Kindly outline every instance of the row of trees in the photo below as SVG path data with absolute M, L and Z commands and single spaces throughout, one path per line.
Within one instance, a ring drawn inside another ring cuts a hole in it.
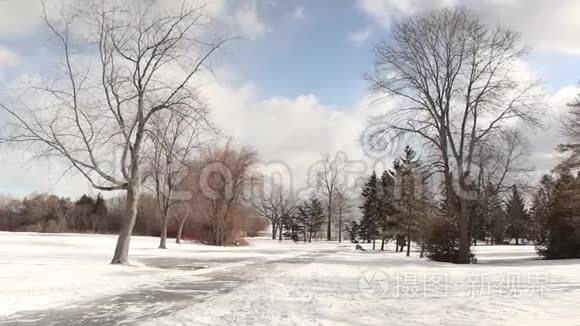
M 95 198 L 85 194 L 75 201 L 49 194 L 37 194 L 21 199 L 10 199 L 0 205 L 0 231 L 21 231 L 55 233 L 69 232 L 113 234 L 119 232 L 120 222 L 125 212 L 125 198 L 119 197 L 108 199 L 103 199 L 100 194 Z M 182 203 L 172 206 L 169 215 L 169 221 L 165 222 L 162 211 L 158 209 L 158 200 L 151 194 L 145 194 L 138 208 L 138 216 L 134 230 L 134 234 L 148 236 L 157 236 L 161 238 L 163 234 L 175 238 L 177 243 L 181 243 L 181 239 L 197 240 L 210 244 L 214 243 L 211 231 L 211 216 L 204 213 L 206 208 L 202 208 L 199 203 L 194 206 L 189 203 Z M 230 213 L 231 225 L 226 244 L 233 244 L 243 236 L 256 236 L 267 226 L 266 221 L 254 213 L 250 207 L 239 205 Z
M 353 218 L 352 203 L 353 201 L 341 187 L 333 190 L 331 207 L 329 206 L 326 193 L 322 191 L 312 191 L 308 198 L 303 200 L 296 198 L 294 194 L 285 192 L 283 186 L 275 185 L 271 190 L 261 193 L 253 199 L 253 205 L 255 212 L 270 222 L 272 239 L 282 240 L 287 237 L 295 241 L 311 242 L 313 238 L 319 239 L 323 238 L 328 240 L 329 211 L 330 209 L 331 240 L 342 242 L 344 232 Z
M 344 232 L 349 222 L 353 217 L 352 205 L 354 200 L 347 192 L 344 175 L 344 163 L 338 153 L 333 159 L 329 153 L 321 154 L 321 159 L 313 165 L 307 177 L 308 184 L 312 190 L 307 201 L 316 198 L 318 204 L 323 206 L 323 214 L 325 234 L 324 238 L 328 241 L 335 240 L 342 242 Z M 287 225 L 296 225 L 297 212 L 301 211 L 300 207 L 304 208 L 305 202 L 301 203 L 296 194 L 286 190 L 283 184 L 273 184 L 268 188 L 261 188 L 258 194 L 252 200 L 254 208 L 259 215 L 264 217 L 270 222 L 272 239 L 281 239 L 288 232 Z M 318 239 L 321 234 L 317 227 L 311 231 Z

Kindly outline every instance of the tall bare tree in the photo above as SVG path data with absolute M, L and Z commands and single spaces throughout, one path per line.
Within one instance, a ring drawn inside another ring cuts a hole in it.
M 352 212 L 353 207 L 351 199 L 348 195 L 346 190 L 344 186 L 340 186 L 336 189 L 335 198 L 335 211 L 337 215 L 338 242 L 341 243 L 343 231 L 347 225 L 350 220 L 350 216 Z
M 199 107 L 204 107 L 195 84 L 208 68 L 209 60 L 224 43 L 223 39 L 216 40 L 206 27 L 207 21 L 203 6 L 192 7 L 184 4 L 176 10 L 163 10 L 156 1 L 142 1 L 112 2 L 88 0 L 74 3 L 71 7 L 63 8 L 59 17 L 49 17 L 45 11 L 44 20 L 61 54 L 62 62 L 56 75 L 43 82 L 34 83 L 20 101 L 0 105 L 12 118 L 7 139 L 14 142 L 33 144 L 42 156 L 53 156 L 62 159 L 88 180 L 93 187 L 100 190 L 123 190 L 127 195 L 126 208 L 112 262 L 116 264 L 128 263 L 130 238 L 135 223 L 143 182 L 143 151 L 148 141 L 147 131 L 153 117 L 165 111 L 178 111 L 184 115 L 203 115 Z M 36 104 L 26 100 L 38 99 Z
M 326 206 L 327 216 L 327 241 L 332 240 L 332 227 L 333 205 L 333 200 L 336 192 L 341 182 L 340 177 L 342 176 L 343 170 L 338 158 L 332 159 L 329 153 L 323 154 L 320 162 L 320 166 L 317 172 L 317 180 L 318 186 L 322 193 L 325 199 L 327 207 Z
M 460 234 L 458 262 L 468 263 L 470 255 L 469 222 L 469 205 L 472 200 L 473 178 L 472 173 L 474 157 L 479 145 L 493 135 L 505 129 L 508 124 L 517 120 L 533 125 L 539 124 L 536 114 L 544 105 L 536 82 L 527 82 L 517 71 L 517 63 L 527 52 L 525 47 L 521 45 L 519 34 L 503 28 L 485 26 L 477 17 L 462 9 L 446 9 L 408 18 L 393 24 L 391 40 L 376 45 L 374 70 L 366 76 L 378 98 L 396 98 L 398 101 L 394 109 L 381 116 L 375 117 L 370 124 L 364 140 L 369 148 L 378 150 L 409 137 L 421 140 L 439 156 L 438 166 L 443 176 L 447 203 L 457 220 Z
M 149 162 L 152 188 L 158 204 L 161 215 L 161 232 L 159 248 L 166 250 L 167 232 L 170 209 L 179 202 L 191 198 L 180 198 L 174 195 L 181 180 L 187 174 L 188 164 L 191 160 L 195 150 L 200 148 L 200 134 L 206 124 L 206 116 L 192 117 L 174 111 L 167 111 L 166 114 L 160 114 L 152 119 L 150 131 L 152 147 L 150 154 Z

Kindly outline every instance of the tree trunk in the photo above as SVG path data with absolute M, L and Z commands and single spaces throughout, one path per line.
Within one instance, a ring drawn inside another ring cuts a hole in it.
M 176 243 L 181 244 L 181 240 L 184 226 L 186 220 L 184 217 L 184 219 L 179 221 L 179 224 L 176 239 Z
M 328 215 L 327 234 L 327 241 L 331 241 L 331 219 L 332 215 L 331 213 L 332 205 L 331 196 L 332 198 L 332 193 L 330 193 L 329 198 L 328 211 Z
M 395 241 L 396 245 L 396 248 L 395 252 L 398 252 L 399 250 L 399 243 L 396 239 Z
M 339 208 L 339 214 L 338 237 L 338 242 L 341 243 L 342 237 L 342 208 Z
M 420 258 L 423 258 L 424 257 L 425 245 L 425 241 L 422 241 L 421 247 Z
M 407 238 L 408 239 L 407 244 L 407 249 L 406 256 L 409 257 L 410 255 L 411 241 L 411 237 L 412 233 L 410 228 L 409 226 Z
M 138 205 L 140 197 L 140 186 L 132 186 L 127 191 L 127 196 L 125 216 L 121 224 L 120 230 L 113 258 L 110 264 L 128 264 L 128 256 L 132 231 L 135 225 L 138 209 Z
M 459 252 L 458 256 L 457 263 L 464 264 L 468 264 L 470 261 L 470 250 L 469 227 L 469 221 L 468 211 L 466 205 L 466 200 L 459 198 L 459 207 L 455 210 L 459 218 L 459 231 L 460 235 L 459 240 Z
M 516 239 L 516 245 L 519 245 L 519 238 L 518 237 L 514 238 Z
M 279 232 L 278 236 L 279 234 L 279 242 L 283 242 L 282 241 L 283 234 L 282 225 L 281 223 L 278 231 Z
M 276 238 L 276 226 L 274 222 L 272 222 L 272 240 L 275 240 Z
M 381 249 L 379 250 L 384 251 L 385 245 L 385 241 L 384 237 L 382 238 Z
M 166 212 L 162 217 L 161 234 L 159 249 L 167 249 L 166 242 L 167 242 L 167 238 L 168 218 Z
M 372 250 L 375 250 L 376 240 L 377 239 L 373 238 L 373 243 Z

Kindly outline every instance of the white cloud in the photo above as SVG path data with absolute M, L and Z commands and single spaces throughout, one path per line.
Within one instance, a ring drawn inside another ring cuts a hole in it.
M 315 95 L 306 94 L 291 98 L 285 97 L 271 97 L 262 99 L 257 96 L 259 92 L 253 84 L 249 83 L 239 87 L 215 84 L 204 89 L 205 93 L 214 109 L 212 113 L 215 121 L 225 134 L 233 136 L 237 141 L 250 145 L 258 151 L 264 162 L 279 161 L 287 165 L 293 175 L 292 182 L 295 187 L 306 186 L 306 177 L 310 168 L 319 160 L 322 153 L 344 152 L 348 160 L 363 161 L 370 168 L 372 161 L 364 155 L 358 139 L 365 126 L 368 117 L 376 113 L 379 108 L 370 108 L 365 100 L 361 100 L 361 104 L 354 107 L 341 109 L 322 104 Z M 348 183 L 354 183 L 352 174 Z
M 370 37 L 373 31 L 369 28 L 360 31 L 354 32 L 348 35 L 349 40 L 353 45 L 358 46 L 359 46 L 366 42 Z
M 536 169 L 534 172 L 536 181 L 542 175 L 550 172 L 560 159 L 556 149 L 557 145 L 567 142 L 567 139 L 563 136 L 561 128 L 561 115 L 568 110 L 567 104 L 571 103 L 580 92 L 580 87 L 576 86 L 567 86 L 560 89 L 548 98 L 548 104 L 549 110 L 542 115 L 543 126 L 541 130 L 527 130 L 526 134 L 529 140 L 531 152 L 530 161 L 531 165 Z
M 257 11 L 257 7 L 255 3 L 254 4 L 237 8 L 234 15 L 236 20 L 237 25 L 243 35 L 247 36 L 250 40 L 255 40 L 264 36 L 267 31 L 267 28 L 265 24 L 259 20 Z
M 304 7 L 297 7 L 291 14 L 291 18 L 298 20 L 300 20 L 304 19 Z
M 467 5 L 483 17 L 488 22 L 504 24 L 522 33 L 524 40 L 537 50 L 552 51 L 567 54 L 580 54 L 580 5 L 580 1 L 560 0 L 545 1 L 541 0 L 516 0 L 500 2 L 495 0 L 477 1 L 470 0 Z
M 41 1 L 35 1 L 9 0 L 0 1 L 0 36 L 9 37 L 13 37 L 31 32 L 36 27 L 41 23 Z
M 580 16 L 580 1 L 570 0 L 512 0 L 508 1 L 500 0 L 428 0 L 424 1 L 418 0 L 357 0 L 358 8 L 376 21 L 380 26 L 386 26 L 392 18 L 402 15 L 410 15 L 438 8 L 462 5 L 472 10 L 486 21 L 492 23 L 497 23 L 508 26 L 522 33 L 524 40 L 537 49 L 568 54 L 580 54 Z
M 428 10 L 454 5 L 457 0 L 357 0 L 357 4 L 360 10 L 376 20 L 380 25 L 384 26 L 388 24 L 391 19 L 399 15 L 409 15 Z
M 18 65 L 20 62 L 18 55 L 11 51 L 7 49 L 0 47 L 0 82 L 4 81 L 5 77 L 5 71 L 9 68 Z
M 20 62 L 19 58 L 15 53 L 8 49 L 2 48 L 0 46 L 0 69 L 4 68 L 5 67 L 15 66 L 16 65 Z

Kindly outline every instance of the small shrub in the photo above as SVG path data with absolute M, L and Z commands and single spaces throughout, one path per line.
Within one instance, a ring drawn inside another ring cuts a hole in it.
M 430 232 L 428 232 L 425 244 L 425 250 L 427 258 L 435 261 L 456 263 L 459 255 L 459 232 L 456 223 L 448 217 L 440 217 L 433 220 L 430 226 Z M 470 253 L 470 263 L 476 263 L 477 261 L 473 253 Z

